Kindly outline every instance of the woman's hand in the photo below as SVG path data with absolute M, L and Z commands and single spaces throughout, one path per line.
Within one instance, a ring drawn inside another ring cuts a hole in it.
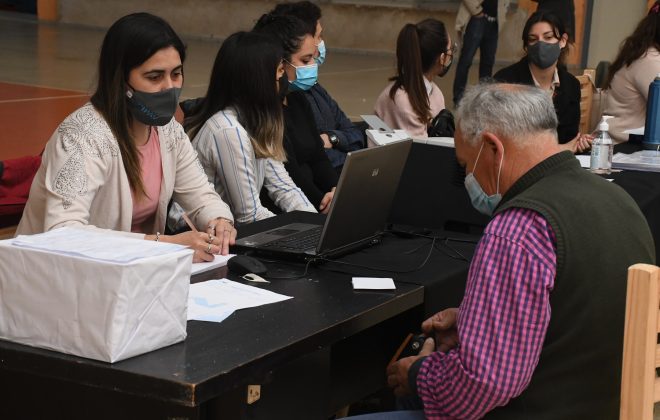
M 571 141 L 559 146 L 567 150 L 569 150 L 575 154 L 584 152 L 590 149 L 594 138 L 591 134 L 582 134 L 578 133 L 578 135 L 573 139 Z
M 209 238 L 214 237 L 214 245 L 216 240 L 220 247 L 220 255 L 227 255 L 229 252 L 229 246 L 234 245 L 237 232 L 230 220 L 223 218 L 216 218 L 208 222 L 206 232 Z
M 330 192 L 326 193 L 322 199 L 319 206 L 319 211 L 323 214 L 327 214 L 330 208 L 331 201 L 332 201 L 336 187 L 333 187 Z
M 193 263 L 208 261 L 212 261 L 214 258 L 214 254 L 219 254 L 221 251 L 221 242 L 219 238 L 215 237 L 211 239 L 209 234 L 202 232 L 187 231 L 176 235 L 160 235 L 159 241 L 161 242 L 174 243 L 186 246 L 194 250 L 193 259 Z

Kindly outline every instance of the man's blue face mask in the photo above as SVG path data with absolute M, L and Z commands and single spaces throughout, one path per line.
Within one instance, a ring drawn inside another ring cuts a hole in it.
M 296 69 L 296 79 L 290 83 L 293 91 L 298 90 L 308 90 L 312 87 L 317 83 L 318 73 L 318 65 L 315 61 L 315 63 L 303 66 L 296 66 L 291 63 L 287 61 L 287 63 Z
M 324 40 L 320 40 L 322 41 L 317 45 L 318 53 L 319 51 L 319 56 L 315 58 L 316 63 L 320 66 L 321 65 L 325 62 L 326 56 L 326 48 Z
M 475 209 L 481 213 L 486 215 L 491 216 L 502 198 L 501 194 L 499 192 L 499 185 L 504 155 L 503 153 L 498 172 L 497 187 L 497 193 L 489 196 L 484 191 L 475 177 L 474 172 L 484 145 L 483 142 L 477 156 L 474 167 L 472 172 L 466 175 L 464 183 L 472 204 Z

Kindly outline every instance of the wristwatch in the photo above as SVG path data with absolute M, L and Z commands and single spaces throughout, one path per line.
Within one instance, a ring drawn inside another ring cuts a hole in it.
M 339 139 L 338 138 L 335 134 L 331 133 L 327 133 L 330 142 L 332 146 L 332 147 L 336 147 L 339 143 Z

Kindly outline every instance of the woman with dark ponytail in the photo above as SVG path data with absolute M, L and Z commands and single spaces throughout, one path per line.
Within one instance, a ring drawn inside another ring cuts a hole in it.
M 432 79 L 436 76 L 444 76 L 452 64 L 454 48 L 443 23 L 435 19 L 426 19 L 416 24 L 406 24 L 399 33 L 396 50 L 397 60 L 397 74 L 390 79 L 391 83 L 385 88 L 376 101 L 375 112 L 386 124 L 393 128 L 406 130 L 412 137 L 427 137 L 427 129 L 430 122 L 445 106 L 444 96 Z
M 622 132 L 627 129 L 638 128 L 645 124 L 646 107 L 649 85 L 660 71 L 660 1 L 656 1 L 649 11 L 647 16 L 641 20 L 634 32 L 622 44 L 618 55 L 610 68 L 606 89 L 608 89 L 605 103 L 604 114 L 614 116 L 609 122 L 611 135 L 616 142 L 628 141 L 628 135 Z

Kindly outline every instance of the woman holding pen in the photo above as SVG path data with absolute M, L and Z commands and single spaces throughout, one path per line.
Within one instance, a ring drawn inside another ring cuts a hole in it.
M 230 209 L 210 186 L 183 129 L 173 118 L 183 81 L 183 63 L 186 51 L 183 43 L 167 22 L 151 14 L 137 13 L 120 18 L 108 31 L 102 44 L 98 73 L 98 86 L 89 103 L 76 110 L 62 122 L 49 141 L 43 155 L 43 162 L 33 181 L 29 198 L 16 234 L 34 234 L 65 226 L 76 226 L 117 231 L 142 239 L 182 244 L 194 249 L 194 262 L 213 260 L 215 254 L 227 254 L 229 245 L 234 243 L 236 234 Z M 173 197 L 188 214 L 195 230 L 172 236 L 160 235 L 164 230 L 168 203 Z

